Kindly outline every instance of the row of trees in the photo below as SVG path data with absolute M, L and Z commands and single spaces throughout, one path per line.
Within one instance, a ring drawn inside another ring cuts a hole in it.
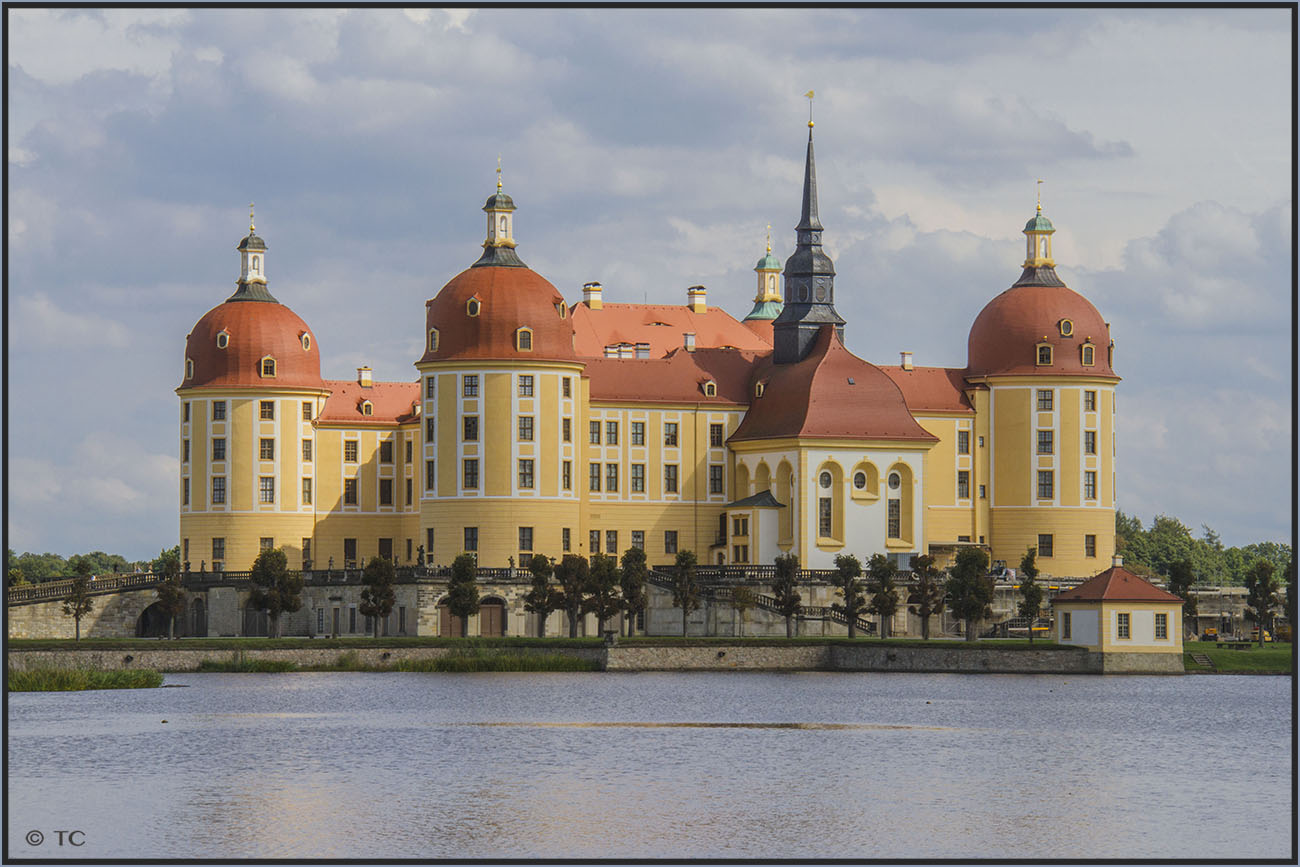
M 1217 533 L 1210 526 L 1203 525 L 1201 538 L 1194 537 L 1191 530 L 1177 519 L 1166 515 L 1157 515 L 1149 528 L 1144 528 L 1139 518 L 1116 511 L 1116 552 L 1124 556 L 1125 567 L 1138 574 L 1172 579 L 1175 565 L 1184 566 L 1190 573 L 1192 583 L 1201 584 L 1243 586 L 1258 561 L 1263 560 L 1272 564 L 1276 575 L 1284 573 L 1294 556 L 1290 545 L 1273 542 L 1258 542 L 1239 547 L 1225 547 Z

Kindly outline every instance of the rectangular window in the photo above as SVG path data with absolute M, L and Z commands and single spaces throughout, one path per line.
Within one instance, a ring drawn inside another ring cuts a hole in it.
M 436 438 L 436 418 L 432 417 L 428 417 L 425 422 L 426 426 L 425 435 L 426 442 L 434 442 Z
M 267 504 L 275 502 L 275 481 L 274 477 L 263 476 L 259 478 L 259 499 L 260 503 Z
M 301 499 L 303 505 L 312 505 L 312 486 L 313 480 L 310 478 L 301 478 Z
M 214 401 L 212 408 L 212 417 L 214 421 L 221 421 L 226 419 L 226 412 L 227 404 L 223 399 L 222 401 Z
M 266 551 L 274 549 L 274 541 L 273 537 L 261 537 L 259 541 L 259 551 Z
M 413 481 L 410 477 L 405 479 L 404 501 L 406 506 L 411 506 L 413 502 Z M 408 561 L 410 558 L 408 555 Z
M 1096 411 L 1096 391 L 1090 390 L 1086 390 L 1084 393 L 1084 410 L 1089 412 Z
M 888 538 L 901 538 L 901 504 L 899 499 L 889 499 L 887 507 L 887 534 Z
M 986 499 L 986 485 L 982 484 L 978 486 L 978 493 L 980 499 Z
M 187 401 L 183 403 L 183 423 L 189 423 L 191 419 L 191 409 L 190 402 Z
M 1116 635 L 1117 639 L 1131 639 L 1131 618 L 1129 613 L 1125 612 L 1117 612 L 1117 626 Z
M 519 459 L 518 464 L 518 484 L 521 489 L 532 489 L 534 486 L 534 463 L 533 459 Z
M 589 546 L 591 554 L 598 554 L 601 550 L 601 535 L 599 530 L 591 530 L 589 533 Z
M 961 430 L 957 432 L 957 454 L 970 454 L 970 432 L 965 430 Z
M 190 503 L 190 489 L 191 481 L 188 477 L 182 480 L 183 484 L 182 495 L 182 505 L 188 506 Z
M 313 404 L 310 402 L 302 402 L 301 406 L 302 414 L 302 419 L 308 421 L 312 420 L 313 414 Z
M 432 560 L 435 538 L 435 532 L 434 528 L 430 527 L 426 529 L 425 562 L 420 565 L 425 565 Z
M 436 489 L 435 460 L 426 460 L 426 479 L 425 486 L 426 490 L 431 491 Z
M 643 446 L 645 443 L 645 422 L 634 421 L 629 424 L 631 424 L 631 444 L 635 446 Z
M 1154 632 L 1155 639 L 1164 640 L 1168 638 L 1168 613 L 1155 613 Z
M 390 440 L 382 440 L 379 445 L 379 459 L 381 463 L 392 463 L 394 456 L 393 442 Z
M 1053 400 L 1053 391 L 1048 389 L 1037 390 L 1037 409 L 1040 411 L 1049 411 L 1053 410 L 1054 401 Z
M 379 479 L 379 504 L 385 506 L 391 506 L 393 502 L 393 479 Z
M 709 494 L 719 494 L 723 493 L 723 465 L 709 465 Z
M 566 527 L 561 530 L 561 542 L 562 552 L 567 553 L 571 551 L 571 529 Z M 565 381 L 567 384 L 567 378 Z
M 212 439 L 212 461 L 224 461 L 226 458 L 226 439 L 222 437 Z
M 518 395 L 522 397 L 531 397 L 534 393 L 534 379 L 533 375 L 520 375 L 518 382 Z
M 534 437 L 534 418 L 531 416 L 520 416 L 518 419 L 518 439 L 521 441 L 533 441 Z
M 1072 616 L 1071 612 L 1062 612 L 1061 635 L 1062 639 L 1067 640 L 1072 639 Z
M 1084 476 L 1084 495 L 1085 499 L 1096 499 L 1096 472 L 1092 471 L 1085 471 Z
M 464 550 L 467 552 L 476 552 L 478 549 L 478 527 L 465 527 L 463 533 Z
M 724 429 L 722 424 L 718 423 L 712 423 L 709 430 L 710 442 L 710 447 L 719 447 L 723 445 L 723 435 Z
M 562 462 L 562 490 L 572 490 L 571 465 L 571 461 L 566 460 Z
M 215 561 L 223 561 L 225 558 L 225 537 L 212 538 L 212 557 L 215 566 Z
M 263 420 L 274 420 L 274 409 L 275 405 L 274 401 L 260 401 L 260 418 Z
M 1038 534 L 1037 556 L 1041 558 L 1049 558 L 1054 556 L 1054 536 L 1051 534 Z
M 1049 455 L 1054 454 L 1054 432 L 1050 430 L 1037 430 L 1037 454 L 1044 455 Z
M 832 500 L 828 497 L 823 497 L 818 499 L 818 532 L 820 537 L 830 537 L 832 534 Z
M 957 497 L 960 499 L 968 499 L 970 495 L 969 492 L 969 471 L 963 471 L 957 472 Z
M 1084 541 L 1085 556 L 1091 558 L 1096 558 L 1096 534 L 1086 534 Z
M 571 380 L 567 377 L 561 378 L 562 397 L 567 398 L 571 397 Z
M 467 442 L 474 442 L 478 441 L 479 435 L 479 421 L 478 416 L 463 416 L 463 440 Z
M 344 458 L 345 462 L 357 462 L 359 454 L 359 445 L 357 440 L 348 440 L 344 442 Z
M 678 444 L 678 423 L 665 423 L 664 428 L 664 445 L 670 447 L 676 447 Z
M 274 460 L 274 439 L 270 438 L 261 438 L 259 442 L 259 456 L 261 460 Z
M 665 493 L 678 493 L 678 465 L 665 465 L 664 470 L 664 485 Z
M 615 463 L 606 464 L 606 492 L 617 492 L 619 483 L 619 466 Z
M 619 550 L 618 541 L 618 531 L 610 530 L 605 533 L 606 539 L 605 549 L 607 553 L 613 555 L 617 554 Z
M 358 499 L 358 481 L 354 478 L 344 479 L 344 493 L 343 500 L 345 505 L 357 505 Z
M 570 418 L 562 418 L 562 441 L 567 443 L 572 441 L 571 420 Z
M 406 606 L 398 606 L 398 612 L 399 616 L 398 621 L 398 631 L 400 635 L 405 635 L 407 631 L 407 610 Z
M 1054 472 L 1049 470 L 1040 470 L 1037 474 L 1037 495 L 1039 499 L 1052 499 L 1054 495 Z
M 1097 453 L 1096 448 L 1096 431 L 1084 431 L 1084 453 L 1094 455 Z
M 305 462 L 311 462 L 313 459 L 313 449 L 312 440 L 304 439 L 302 442 L 302 460 Z
M 666 554 L 676 554 L 678 551 L 678 532 L 675 530 L 668 530 L 664 532 L 664 549 Z
M 589 443 L 597 445 L 601 444 L 601 429 L 599 421 L 589 421 Z
M 463 397 L 477 397 L 479 392 L 478 375 L 464 375 L 462 382 L 462 391 Z
M 427 376 L 425 380 L 426 390 L 426 400 L 433 400 L 435 396 L 436 376 Z
M 357 610 L 355 606 L 349 608 L 349 633 L 357 633 Z
M 409 438 L 404 441 L 404 464 L 408 464 L 412 462 L 413 448 L 412 440 Z
M 606 422 L 606 445 L 617 445 L 619 440 L 619 427 L 618 422 L 614 421 Z
M 589 466 L 589 491 L 595 491 L 597 492 L 601 490 L 601 464 L 592 462 Z
M 469 489 L 476 489 L 479 485 L 479 465 L 477 459 L 463 459 L 463 487 Z
M 748 560 L 748 545 L 733 545 L 733 550 L 732 563 L 746 563 Z
M 190 440 L 188 439 L 183 440 L 182 457 L 182 463 L 189 463 L 191 458 L 190 455 Z
M 732 521 L 732 536 L 748 536 L 748 518 L 736 517 Z
M 636 492 L 645 492 L 645 464 L 632 464 L 630 468 L 631 476 L 630 485 L 631 483 L 631 491 Z
M 214 477 L 212 480 L 212 490 L 211 503 L 218 505 L 226 503 L 226 481 L 225 477 Z
M 645 535 L 644 531 L 634 530 L 631 533 L 631 546 L 644 551 L 645 545 Z
M 522 552 L 525 551 L 532 551 L 533 547 L 533 527 L 518 527 L 518 550 Z

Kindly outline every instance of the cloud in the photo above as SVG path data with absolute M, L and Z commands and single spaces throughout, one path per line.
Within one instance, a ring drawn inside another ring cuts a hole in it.
M 119 348 L 128 346 L 132 334 L 124 324 L 92 315 L 73 313 L 60 308 L 47 294 L 39 291 L 33 294 L 21 296 L 14 300 L 23 328 L 18 337 L 19 346 L 64 347 L 73 344 Z

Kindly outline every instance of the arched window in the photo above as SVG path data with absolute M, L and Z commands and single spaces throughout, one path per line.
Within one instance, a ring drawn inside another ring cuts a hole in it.
M 522 327 L 516 331 L 516 347 L 518 351 L 532 351 L 533 345 L 533 334 L 530 328 Z
M 711 380 L 704 383 L 704 392 L 705 396 L 713 397 L 717 397 L 717 387 L 714 381 Z
M 185 379 L 193 379 L 194 375 L 194 363 L 192 360 L 187 358 L 185 365 Z
M 371 416 L 373 413 L 373 406 L 371 402 L 367 400 L 362 403 L 361 407 L 361 411 L 364 416 Z
M 775 292 L 776 286 L 776 279 L 775 275 L 769 275 L 768 280 L 768 287 L 769 291 Z
M 224 330 L 217 334 L 216 339 L 216 344 L 219 349 L 224 349 L 228 346 L 229 338 L 229 333 Z
M 761 381 L 755 384 L 755 397 L 759 398 L 763 396 L 765 389 L 765 382 Z
M 1084 343 L 1081 348 L 1081 363 L 1085 366 L 1095 366 L 1095 347 L 1089 343 Z
M 428 349 L 431 352 L 437 352 L 439 345 L 439 331 L 436 327 L 429 330 Z
M 274 358 L 267 356 L 262 359 L 260 363 L 260 375 L 264 378 L 272 378 L 276 376 L 276 362 Z
M 256 255 L 251 258 L 251 267 L 253 273 L 257 273 L 259 269 L 260 265 L 260 257 Z
M 499 219 L 499 230 L 502 235 L 505 235 L 507 232 L 507 227 L 508 223 L 506 215 L 502 215 Z
M 1041 237 L 1041 255 L 1043 259 L 1048 257 L 1048 237 Z
M 1036 364 L 1039 366 L 1048 366 L 1052 364 L 1053 356 L 1051 344 L 1041 343 L 1037 345 L 1036 356 Z

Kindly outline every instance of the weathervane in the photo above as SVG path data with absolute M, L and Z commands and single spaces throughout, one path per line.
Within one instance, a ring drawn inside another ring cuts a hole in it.
M 814 126 L 812 102 L 814 97 L 814 90 L 809 90 L 804 96 L 809 99 L 809 118 L 808 125 L 810 129 Z
M 254 215 L 254 205 L 250 201 L 250 226 L 249 230 L 251 235 L 255 231 L 254 220 L 253 213 Z
M 1036 194 L 1037 210 L 1041 215 L 1041 185 L 1045 182 L 1041 179 L 1037 179 L 1036 184 Z
M 771 253 L 772 249 L 771 244 L 771 224 L 767 224 L 767 238 L 766 247 L 767 253 Z
M 499 193 L 502 189 L 502 158 L 500 154 L 498 156 L 498 165 L 496 170 L 497 178 L 497 189 Z

